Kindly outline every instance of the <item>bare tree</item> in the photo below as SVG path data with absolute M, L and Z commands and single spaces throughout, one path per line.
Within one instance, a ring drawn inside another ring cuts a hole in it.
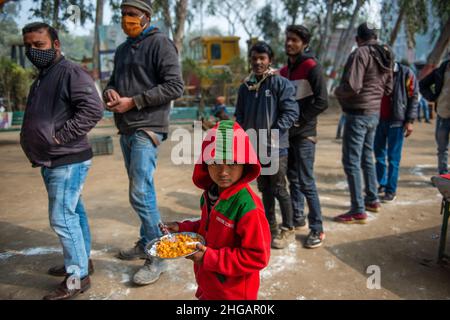
M 367 0 L 356 0 L 355 8 L 354 8 L 350 19 L 347 27 L 344 32 L 341 33 L 337 48 L 336 55 L 333 63 L 332 72 L 332 78 L 336 75 L 338 69 L 343 65 L 346 58 L 350 52 L 352 45 L 354 42 L 354 32 L 355 24 L 360 13 L 362 7 Z
M 99 74 L 95 74 L 95 72 L 99 72 L 99 65 L 100 67 L 99 58 L 99 26 L 103 25 L 103 16 L 104 0 L 96 0 L 96 12 L 94 28 L 94 35 L 93 56 L 93 68 L 95 76 L 95 77 L 99 76 Z
M 187 20 L 188 12 L 188 0 L 176 0 L 173 5 L 170 0 L 155 0 L 154 5 L 155 9 L 160 11 L 165 25 L 171 34 L 175 45 L 177 48 L 180 56 L 183 48 L 183 41 L 185 34 L 185 25 Z
M 448 18 L 436 43 L 429 55 L 428 55 L 426 64 L 424 68 L 423 68 L 419 77 L 420 79 L 424 77 L 429 73 L 439 64 L 443 54 L 444 54 L 445 50 L 449 48 L 450 44 L 450 18 Z
M 332 32 L 333 14 L 334 7 L 336 1 L 334 0 L 325 0 L 326 2 L 326 7 L 325 11 L 326 15 L 325 17 L 324 26 L 320 35 L 319 44 L 317 50 L 317 55 L 322 62 L 325 56 L 324 52 L 330 36 Z

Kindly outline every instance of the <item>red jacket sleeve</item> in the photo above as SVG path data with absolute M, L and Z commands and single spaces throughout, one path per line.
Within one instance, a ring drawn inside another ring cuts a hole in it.
M 186 220 L 181 222 L 177 222 L 177 223 L 179 227 L 179 232 L 193 232 L 198 233 L 199 228 L 200 224 L 200 219 L 196 220 Z
M 203 263 L 204 269 L 210 271 L 217 272 L 226 276 L 239 276 L 258 271 L 267 266 L 270 256 L 270 233 L 268 223 L 263 212 L 260 208 L 249 212 L 237 223 L 236 230 L 241 239 L 241 246 L 234 248 L 226 247 L 218 249 L 208 248 L 205 253 Z

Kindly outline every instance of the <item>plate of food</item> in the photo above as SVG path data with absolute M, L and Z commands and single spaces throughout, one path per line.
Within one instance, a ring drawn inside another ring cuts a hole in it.
M 146 254 L 151 257 L 156 257 L 162 259 L 175 259 L 189 256 L 199 251 L 196 247 L 197 243 L 205 244 L 204 238 L 199 234 L 191 232 L 179 232 L 165 235 L 148 243 L 145 249 Z

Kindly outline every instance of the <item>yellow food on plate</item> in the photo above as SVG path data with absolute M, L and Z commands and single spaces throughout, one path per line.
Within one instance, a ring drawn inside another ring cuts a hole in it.
M 198 242 L 199 240 L 198 238 L 189 236 L 184 234 L 177 234 L 173 236 L 175 237 L 175 241 L 172 241 L 168 238 L 164 238 L 158 243 L 156 248 L 157 254 L 160 258 L 175 258 L 183 256 L 195 252 L 196 248 L 195 244 L 187 244 L 190 242 Z

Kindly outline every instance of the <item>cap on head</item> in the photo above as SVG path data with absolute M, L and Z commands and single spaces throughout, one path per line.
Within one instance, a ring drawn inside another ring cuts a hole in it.
M 153 10 L 151 1 L 149 0 L 123 0 L 121 5 L 121 9 L 124 6 L 130 6 L 138 9 L 146 13 L 150 16 L 153 14 Z

